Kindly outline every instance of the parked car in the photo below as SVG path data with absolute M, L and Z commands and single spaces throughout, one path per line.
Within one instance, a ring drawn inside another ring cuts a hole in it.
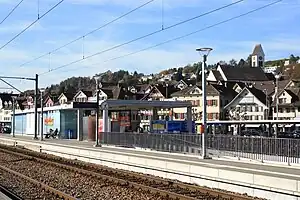
M 295 130 L 291 132 L 282 132 L 278 133 L 277 137 L 279 138 L 283 138 L 296 139 L 300 139 L 300 130 Z
M 241 136 L 261 136 L 262 134 L 263 133 L 259 131 L 254 129 L 246 129 L 248 130 L 244 130 L 241 132 Z
M 292 132 L 292 137 L 295 138 L 300 139 L 300 130 L 296 130 Z
M 11 127 L 9 127 L 5 126 L 4 128 L 3 126 L 3 133 L 10 134 L 11 132 Z
M 3 126 L 1 127 L 0 128 L 0 133 L 10 134 L 11 132 L 11 127 L 7 126 Z

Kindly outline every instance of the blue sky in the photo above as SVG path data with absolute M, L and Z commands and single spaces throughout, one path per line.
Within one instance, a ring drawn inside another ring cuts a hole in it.
M 177 41 L 163 45 L 141 53 L 108 62 L 103 61 L 136 51 L 172 38 L 177 37 L 238 15 L 258 7 L 276 1 L 268 0 L 246 0 L 241 3 L 160 33 L 67 67 L 41 76 L 40 86 L 44 87 L 53 83 L 58 83 L 65 78 L 73 76 L 91 76 L 98 72 L 102 72 L 109 69 L 113 71 L 121 69 L 146 73 L 155 73 L 166 68 L 183 66 L 189 63 L 197 62 L 200 58 L 194 49 L 204 46 L 208 46 L 214 49 L 208 59 L 211 64 L 223 60 L 246 58 L 252 51 L 255 44 L 262 43 L 267 59 L 274 59 L 287 57 L 291 54 L 300 55 L 300 28 L 299 24 L 300 14 L 300 0 L 286 0 L 273 6 L 233 21 L 204 31 Z M 152 32 L 161 28 L 163 22 L 165 27 L 235 1 L 231 0 L 164 0 L 164 16 L 162 21 L 162 0 L 157 0 L 120 20 L 86 37 L 52 54 L 44 57 L 22 67 L 20 65 L 54 49 L 92 30 L 148 1 L 146 0 L 65 0 L 63 3 L 10 44 L 0 51 L 0 75 L 33 77 L 35 73 L 41 73 L 82 58 L 84 45 L 84 55 L 87 56 Z M 0 25 L 0 47 L 37 18 L 38 9 L 37 0 L 25 0 L 6 21 Z M 8 0 L 0 0 L 0 22 L 18 1 Z M 58 0 L 40 0 L 40 15 L 45 12 L 58 2 Z M 31 82 L 8 80 L 22 90 L 34 87 Z M 0 88 L 6 86 L 1 83 Z

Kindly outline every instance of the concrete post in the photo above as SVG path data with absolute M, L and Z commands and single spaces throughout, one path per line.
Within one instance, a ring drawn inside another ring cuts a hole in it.
M 38 106 L 38 85 L 39 81 L 38 74 L 36 74 L 35 81 L 35 86 L 34 101 L 34 139 L 36 140 L 38 139 L 37 134 L 38 136 L 38 108 L 37 110 Z
M 108 113 L 108 109 L 103 109 L 103 132 L 105 132 L 105 133 L 109 131 L 109 126 L 108 128 L 109 122 Z
M 15 106 L 16 101 L 14 97 L 13 96 L 13 100 L 12 104 L 13 108 L 12 121 L 12 136 L 15 137 L 15 108 L 16 104 Z
M 153 120 L 157 120 L 158 119 L 157 108 L 153 108 L 152 111 L 152 115 L 150 119 L 149 124 L 150 127 L 149 128 L 150 132 L 153 132 L 152 122 Z
M 193 132 L 192 127 L 193 129 L 192 124 L 192 107 L 187 107 L 187 128 L 189 133 L 192 133 Z
M 268 133 L 268 137 L 270 137 L 271 136 L 273 131 L 272 132 L 273 128 L 272 130 L 273 124 L 271 123 L 269 123 L 268 129 L 269 129 Z
M 158 117 L 157 110 L 155 107 L 153 110 L 152 116 L 152 120 L 158 120 Z
M 96 132 L 95 130 L 96 137 L 95 135 L 96 141 L 94 146 L 96 147 L 100 146 L 99 143 L 99 117 L 100 115 L 99 110 L 100 112 L 99 105 L 99 96 L 100 92 L 99 83 L 98 79 L 96 77 L 96 105 L 97 103 L 96 112 Z
M 83 139 L 83 111 L 82 109 L 78 109 L 77 112 L 77 139 L 78 141 L 82 141 Z
M 41 90 L 41 96 L 40 94 L 41 98 L 41 103 L 40 101 L 41 105 L 41 110 L 40 119 L 41 117 L 40 124 L 41 122 L 40 127 L 40 141 L 43 141 L 43 137 L 44 125 L 44 121 L 43 114 L 44 110 L 43 107 L 44 109 L 43 101 L 44 101 L 43 97 L 43 93 Z
M 214 137 L 216 133 L 216 124 L 213 124 L 212 126 L 213 128 L 212 130 Z

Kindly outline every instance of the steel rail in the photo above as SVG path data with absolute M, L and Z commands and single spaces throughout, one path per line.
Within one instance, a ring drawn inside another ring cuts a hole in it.
M 0 185 L 0 192 L 4 194 L 6 196 L 12 200 L 23 200 L 20 196 L 16 194 L 4 186 Z
M 183 195 L 168 191 L 155 188 L 137 183 L 131 182 L 126 180 L 113 177 L 106 175 L 101 174 L 83 169 L 51 161 L 35 157 L 34 158 L 35 160 L 43 163 L 51 165 L 60 167 L 60 168 L 68 170 L 82 174 L 104 180 L 108 181 L 125 186 L 127 186 L 132 187 L 138 190 L 140 189 L 144 191 L 147 191 L 153 194 L 159 194 L 162 196 L 169 197 L 173 199 L 184 200 L 195 200 L 198 198 L 194 198 Z M 4 152 L 18 156 L 27 157 L 31 157 L 33 156 L 25 155 L 20 153 L 14 152 L 12 152 L 8 150 L 0 149 L 0 151 Z M 19 174 L 19 176 L 23 176 L 25 175 Z M 33 181 L 36 181 L 31 178 L 29 178 Z M 9 169 L 6 168 L 7 172 Z M 0 166 L 1 170 L 2 166 Z M 56 190 L 56 192 L 60 192 L 58 191 Z M 65 199 L 68 200 L 70 199 Z
M 47 191 L 55 195 L 56 195 L 64 200 L 77 200 L 77 199 L 65 193 L 47 185 L 31 178 L 20 173 L 3 166 L 0 165 L 0 169 L 14 175 L 19 177 L 42 188 Z
M 158 193 L 163 196 L 168 196 L 175 199 L 186 200 L 193 200 L 198 199 L 191 195 L 192 192 L 199 193 L 204 194 L 202 195 L 208 194 L 215 197 L 219 197 L 226 198 L 232 200 L 251 200 L 255 199 L 254 197 L 228 192 L 221 191 L 204 187 L 197 186 L 178 182 L 169 180 L 164 180 L 160 178 L 153 177 L 119 169 L 114 169 L 104 166 L 92 164 L 89 166 L 82 164 L 77 163 L 70 161 L 66 164 L 61 161 L 66 162 L 61 158 L 42 158 L 39 156 L 47 157 L 47 154 L 41 154 L 36 152 L 32 152 L 24 149 L 16 149 L 20 151 L 18 152 L 13 151 L 6 149 L 2 149 L 1 147 L 0 151 L 1 151 L 19 156 L 27 157 L 32 159 L 33 158 L 41 162 L 60 167 L 65 169 L 99 178 L 108 180 L 117 183 L 128 185 L 137 189 L 141 189 L 153 193 Z M 137 180 L 141 181 L 152 182 L 151 186 L 147 186 L 136 182 Z M 101 174 L 101 172 L 94 172 L 97 170 L 105 170 L 107 174 L 111 174 L 111 176 Z M 167 186 L 172 186 L 173 191 L 168 191 L 171 189 Z M 8 147 L 15 150 L 17 150 L 12 147 Z M 178 191 L 173 192 L 175 188 Z M 159 188 L 164 185 L 163 189 Z M 95 171 L 91 171 L 92 167 Z M 120 176 L 117 178 L 112 176 L 116 176 Z M 26 155 L 22 154 L 26 152 Z M 9 146 L 5 146 L 6 148 Z

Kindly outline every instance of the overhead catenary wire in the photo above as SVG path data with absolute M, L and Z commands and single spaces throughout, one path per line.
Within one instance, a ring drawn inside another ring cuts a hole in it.
M 145 3 L 144 3 L 137 7 L 127 12 L 112 20 L 91 31 L 90 31 L 87 33 L 74 39 L 67 43 L 59 47 L 37 57 L 22 64 L 19 66 L 21 67 L 31 63 L 44 57 L 48 55 L 49 53 L 52 54 L 57 51 L 80 40 L 100 30 L 117 21 L 140 9 L 153 2 L 157 0 L 150 0 Z
M 213 24 L 197 30 L 178 37 L 173 38 L 157 44 L 138 50 L 130 53 L 115 57 L 108 59 L 102 62 L 97 63 L 87 66 L 83 66 L 84 67 L 91 67 L 91 66 L 112 61 L 126 57 L 140 53 L 157 47 L 172 42 L 185 38 L 198 33 L 217 26 L 224 24 L 231 21 L 235 20 L 253 13 L 266 8 L 274 5 L 279 3 L 280 2 L 284 1 L 282 0 L 278 0 L 276 1 L 257 8 L 249 11 L 245 13 L 227 19 Z M 72 71 L 79 69 L 82 69 L 82 66 L 76 69 L 72 69 Z
M 18 4 L 14 6 L 12 10 L 6 15 L 0 23 L 0 25 L 7 20 L 12 13 L 17 9 L 24 0 L 21 0 Z
M 89 59 L 96 56 L 107 52 L 121 47 L 137 41 L 151 36 L 170 29 L 174 28 L 178 26 L 197 19 L 216 12 L 224 9 L 242 2 L 245 0 L 239 0 L 234 2 L 233 2 L 224 6 L 214 9 L 204 13 L 185 20 L 179 22 L 175 24 L 165 27 L 163 28 L 165 29 L 159 29 L 155 31 L 139 37 L 123 43 L 109 48 L 85 57 L 71 62 L 58 67 L 54 68 L 49 71 L 40 74 L 38 75 L 43 75 L 59 69 L 64 68 L 71 65 L 81 62 L 81 61 Z
M 21 93 L 23 92 L 10 83 L 1 78 L 0 79 L 0 80 L 12 88 Z
M 30 24 L 26 27 L 20 32 L 7 42 L 3 45 L 0 48 L 1 51 L 4 48 L 13 41 L 21 35 L 31 27 L 44 17 L 57 7 L 63 2 L 64 2 L 64 0 L 60 0 L 59 2 L 52 7 L 42 15 L 40 16 Z

